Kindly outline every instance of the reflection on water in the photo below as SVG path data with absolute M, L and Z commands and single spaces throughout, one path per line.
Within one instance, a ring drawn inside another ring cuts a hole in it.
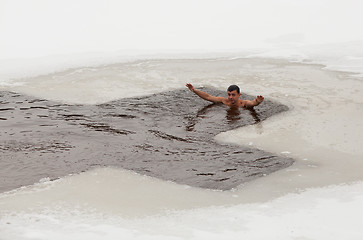
M 226 117 L 228 123 L 232 123 L 241 119 L 241 113 L 239 108 L 228 108 L 226 112 L 227 112 Z
M 256 124 L 257 123 L 261 122 L 261 121 L 258 114 L 255 109 L 247 109 L 250 113 L 253 118 L 254 118 Z
M 259 119 L 259 114 L 257 113 L 255 109 L 247 109 L 255 121 L 255 124 L 254 124 L 256 127 L 257 133 L 261 134 L 263 131 L 263 127 L 261 121 L 260 117 Z
M 228 108 L 226 111 L 226 119 L 228 123 L 233 123 L 240 120 L 246 114 L 241 114 L 241 110 L 242 111 L 248 112 L 250 116 L 252 116 L 256 124 L 257 123 L 261 122 L 261 121 L 258 114 L 255 109 L 247 108 Z
M 239 121 L 243 120 L 243 118 L 247 118 L 252 117 L 254 121 L 254 123 L 250 123 L 255 125 L 258 133 L 262 133 L 262 127 L 261 120 L 259 116 L 259 115 L 254 108 L 227 108 L 226 111 L 226 116 L 225 118 L 228 124 L 238 124 Z

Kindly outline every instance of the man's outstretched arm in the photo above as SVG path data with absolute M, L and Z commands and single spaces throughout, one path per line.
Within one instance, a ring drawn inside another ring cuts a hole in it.
M 245 106 L 247 107 L 251 107 L 251 108 L 258 105 L 264 101 L 264 97 L 259 95 L 260 96 L 255 97 L 257 98 L 252 101 L 246 100 L 245 101 Z
M 192 84 L 188 83 L 186 85 L 189 89 L 189 90 L 193 92 L 200 97 L 205 100 L 217 103 L 218 102 L 224 102 L 222 101 L 226 98 L 222 97 L 216 97 L 209 94 L 205 92 L 195 89 Z

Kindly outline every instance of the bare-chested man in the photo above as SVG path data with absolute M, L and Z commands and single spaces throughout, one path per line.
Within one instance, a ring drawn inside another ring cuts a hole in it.
M 251 108 L 258 105 L 264 101 L 264 97 L 259 95 L 252 101 L 239 99 L 241 95 L 239 87 L 236 85 L 231 85 L 227 90 L 227 92 L 228 98 L 223 97 L 219 97 L 213 96 L 205 92 L 195 89 L 192 84 L 188 83 L 186 85 L 190 90 L 203 99 L 204 99 L 211 102 L 218 103 L 222 103 L 230 107 L 236 108 L 241 107 Z

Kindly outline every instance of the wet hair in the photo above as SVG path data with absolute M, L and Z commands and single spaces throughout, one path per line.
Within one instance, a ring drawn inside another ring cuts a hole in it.
M 240 91 L 240 88 L 236 85 L 232 85 L 228 87 L 227 91 L 231 92 L 235 90 L 236 90 L 239 95 Z

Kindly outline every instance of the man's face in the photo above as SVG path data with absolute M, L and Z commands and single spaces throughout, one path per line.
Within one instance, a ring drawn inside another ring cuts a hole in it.
M 237 102 L 241 95 L 240 93 L 237 93 L 237 90 L 232 90 L 234 91 L 227 91 L 228 99 L 232 104 L 235 104 Z

